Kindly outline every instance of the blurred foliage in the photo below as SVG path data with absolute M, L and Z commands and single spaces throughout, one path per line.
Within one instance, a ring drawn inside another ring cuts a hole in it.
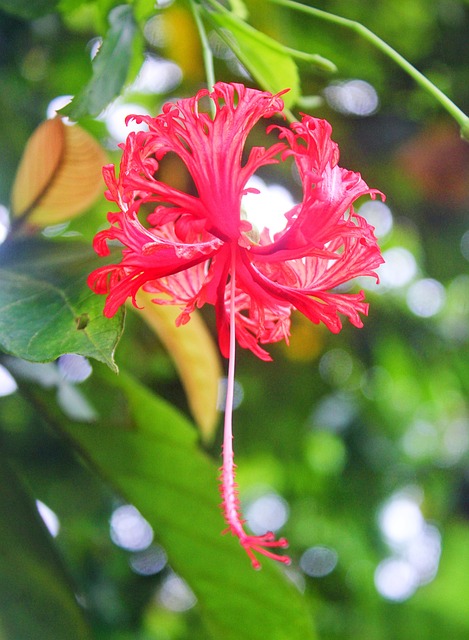
M 0 493 L 0 636 L 9 640 L 78 638 L 154 640 L 282 638 L 463 640 L 469 635 L 469 612 L 463 595 L 469 590 L 469 233 L 469 147 L 448 115 L 383 54 L 351 32 L 260 0 L 227 3 L 231 18 L 210 15 L 211 2 L 201 12 L 214 55 L 216 79 L 262 84 L 268 42 L 274 41 L 274 59 L 285 47 L 284 67 L 270 69 L 269 82 L 290 73 L 299 99 L 290 108 L 330 119 L 341 150 L 341 165 L 361 172 L 369 184 L 385 192 L 393 226 L 383 230 L 381 244 L 387 263 L 380 286 L 369 291 L 370 315 L 361 331 L 347 326 L 336 336 L 295 317 L 290 348 L 280 344 L 271 349 L 275 361 L 267 364 L 240 352 L 236 374 L 244 397 L 235 414 L 236 446 L 241 494 L 248 508 L 264 495 L 280 496 L 289 513 L 282 532 L 290 541 L 293 564 L 286 573 L 268 562 L 255 574 L 233 538 L 222 536 L 216 482 L 221 436 L 203 450 L 175 365 L 163 342 L 133 309 L 127 312 L 126 327 L 115 354 L 119 377 L 92 359 L 93 374 L 82 384 L 63 368 L 63 360 L 37 364 L 73 351 L 111 363 L 124 321 L 101 318 L 103 300 L 87 292 L 85 277 L 94 267 L 89 245 L 108 210 L 103 197 L 74 220 L 39 231 L 32 226 L 17 228 L 0 249 L 0 364 L 15 377 L 19 390 L 0 398 L 0 446 L 2 455 Z M 180 0 L 159 9 L 149 0 L 125 4 L 111 0 L 42 2 L 0 1 L 0 148 L 4 149 L 0 179 L 0 204 L 8 209 L 15 173 L 28 140 L 56 96 L 76 95 L 68 110 L 118 163 L 117 139 L 106 117 L 128 101 L 156 114 L 167 99 L 192 94 L 205 83 L 202 50 L 190 5 Z M 466 111 L 469 107 L 469 4 L 460 0 L 322 0 L 313 6 L 363 23 L 410 60 Z M 133 504 L 153 527 L 155 539 L 149 550 L 166 558 L 155 572 L 138 569 L 147 551 L 121 548 L 110 536 L 110 521 L 118 506 Z M 392 504 L 415 505 L 424 534 L 414 548 L 386 537 L 382 518 Z M 346 81 L 359 79 L 374 87 L 380 104 L 367 115 L 346 110 L 331 98 Z M 162 65 L 149 88 L 133 81 L 147 57 L 160 62 L 171 60 L 180 67 L 178 80 L 167 83 Z M 53 540 L 36 513 L 36 499 L 57 513 L 61 529 Z M 238 44 L 251 47 L 241 63 L 227 47 L 226 30 L 236 22 Z M 290 49 L 321 56 L 338 66 L 335 75 L 293 55 Z M 298 189 L 291 176 L 272 166 L 262 172 L 262 179 Z M 379 576 L 394 565 L 394 582 L 394 597 L 379 587 Z M 332 565 L 308 564 L 307 559 L 322 549 Z M 208 327 L 214 332 L 212 313 L 203 310 Z M 101 41 L 101 50 L 92 62 L 90 54 Z M 249 41 L 252 28 L 264 36 Z M 115 98 L 107 112 L 95 118 Z

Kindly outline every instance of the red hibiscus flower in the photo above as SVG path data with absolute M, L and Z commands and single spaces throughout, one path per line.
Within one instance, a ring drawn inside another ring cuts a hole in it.
M 108 199 L 117 204 L 118 212 L 108 214 L 110 228 L 97 234 L 93 245 L 100 256 L 110 253 L 106 242 L 118 240 L 122 246 L 122 261 L 99 268 L 90 275 L 89 284 L 96 293 L 107 294 L 104 314 L 110 318 L 129 297 L 134 301 L 140 287 L 155 294 L 154 303 L 180 305 L 179 325 L 189 321 L 192 310 L 207 303 L 214 306 L 221 354 L 230 358 L 223 455 L 222 488 L 224 514 L 230 531 L 238 537 L 255 567 L 260 567 L 254 551 L 287 562 L 289 558 L 273 554 L 268 548 L 286 546 L 286 540 L 275 540 L 273 533 L 255 537 L 244 533 L 234 475 L 231 420 L 235 343 L 253 352 L 260 359 L 271 360 L 263 345 L 289 338 L 290 314 L 296 308 L 314 323 L 323 323 L 335 334 L 342 328 L 341 315 L 359 328 L 368 310 L 363 293 L 346 293 L 335 290 L 357 276 L 376 276 L 375 270 L 383 261 L 371 226 L 352 209 L 356 199 L 367 194 L 374 198 L 378 191 L 370 189 L 359 174 L 338 167 L 339 149 L 331 139 L 331 128 L 328 122 L 305 115 L 290 126 L 269 126 L 266 133 L 277 133 L 278 141 L 268 148 L 252 147 L 247 155 L 245 146 L 248 135 L 259 120 L 283 112 L 282 97 L 236 84 L 216 83 L 212 92 L 202 90 L 194 97 L 165 105 L 160 116 L 130 116 L 139 123 L 145 122 L 149 130 L 130 133 L 124 145 L 118 178 L 111 164 L 103 169 Z M 285 229 L 272 236 L 268 229 L 255 229 L 243 215 L 242 197 L 252 190 L 246 187 L 249 178 L 262 166 L 291 160 L 296 164 L 303 190 L 302 201 L 285 213 Z M 175 153 L 185 165 L 195 185 L 194 194 L 185 193 L 157 179 L 160 162 L 167 153 Z M 213 117 L 201 109 L 201 101 L 208 96 L 216 109 Z M 138 216 L 147 217 L 145 226 Z

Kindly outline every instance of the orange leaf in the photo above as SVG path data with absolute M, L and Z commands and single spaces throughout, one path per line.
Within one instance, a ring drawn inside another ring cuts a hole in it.
M 62 222 L 83 212 L 89 207 L 103 190 L 102 167 L 107 161 L 105 153 L 93 137 L 77 125 L 66 126 L 59 117 L 44 122 L 37 128 L 28 141 L 18 168 L 11 195 L 12 209 L 15 217 L 25 217 L 30 222 L 41 227 Z
M 218 414 L 217 408 L 218 388 L 222 372 L 220 360 L 217 348 L 200 314 L 196 311 L 192 312 L 190 322 L 177 328 L 175 321 L 181 311 L 178 307 L 170 305 L 160 305 L 150 302 L 155 295 L 141 291 L 137 295 L 137 303 L 142 308 L 138 311 L 147 324 L 153 329 L 167 349 L 175 364 L 185 391 L 190 409 L 195 420 L 199 427 L 202 438 L 205 442 L 211 442 L 217 424 Z

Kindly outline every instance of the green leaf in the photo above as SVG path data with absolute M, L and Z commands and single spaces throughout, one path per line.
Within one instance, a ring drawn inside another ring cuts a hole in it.
M 76 120 L 87 115 L 95 117 L 115 98 L 119 95 L 127 78 L 132 58 L 134 36 L 136 32 L 136 28 L 131 5 L 120 5 L 112 10 L 109 15 L 110 28 L 92 64 L 93 68 L 92 78 L 82 90 L 67 106 L 60 110 L 61 114 Z
M 231 13 L 225 11 L 214 13 L 206 12 L 206 17 L 216 25 L 218 33 L 228 45 L 261 87 L 273 93 L 280 92 L 289 87 L 290 91 L 282 96 L 286 107 L 290 107 L 295 104 L 300 95 L 300 85 L 298 69 L 296 63 L 288 53 L 287 49 L 264 33 L 260 32 Z
M 56 640 L 64 638 L 68 640 L 85 640 L 91 637 L 76 599 L 72 585 L 33 502 L 21 485 L 6 460 L 1 459 L 0 464 L 0 631 L 1 640 L 29 640 L 36 638 L 43 640 Z
M 55 12 L 58 0 L 0 0 L 0 10 L 18 17 L 25 19 L 33 19 Z
M 104 298 L 91 292 L 86 283 L 87 276 L 97 265 L 97 259 L 90 247 L 77 243 L 57 243 L 33 240 L 4 243 L 0 255 L 0 348 L 12 355 L 35 362 L 51 361 L 66 353 L 75 353 L 94 358 L 103 362 L 116 371 L 114 351 L 123 329 L 123 312 L 111 319 L 103 317 Z
M 233 537 L 221 534 L 224 525 L 219 504 L 217 464 L 198 448 L 196 431 L 176 410 L 126 375 L 111 376 L 101 369 L 95 370 L 95 375 L 89 384 L 98 385 L 103 398 L 116 406 L 115 416 L 91 425 L 74 423 L 62 424 L 80 452 L 102 476 L 110 482 L 131 504 L 135 505 L 153 527 L 157 538 L 167 551 L 171 565 L 190 585 L 198 599 L 198 609 L 214 638 L 228 640 L 311 640 L 315 637 L 302 596 L 274 562 L 264 559 L 262 571 L 257 572 L 252 569 L 247 556 Z M 124 415 L 130 415 L 130 425 L 121 423 Z M 129 405 L 124 408 L 121 404 L 124 395 Z

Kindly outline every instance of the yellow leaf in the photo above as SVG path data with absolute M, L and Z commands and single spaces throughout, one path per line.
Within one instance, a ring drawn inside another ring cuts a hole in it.
M 62 222 L 81 213 L 87 209 L 104 189 L 102 177 L 102 167 L 107 161 L 106 155 L 95 139 L 78 125 L 66 126 L 59 117 L 43 122 L 30 137 L 19 165 L 12 190 L 11 201 L 14 216 L 27 218 L 29 222 L 41 227 Z
M 178 307 L 170 305 L 160 305 L 150 302 L 155 295 L 141 291 L 137 295 L 137 303 L 141 308 L 139 312 L 144 320 L 157 334 L 167 349 L 175 364 L 181 379 L 193 417 L 199 427 L 202 438 L 205 442 L 210 442 L 213 438 L 218 418 L 217 403 L 219 382 L 222 375 L 222 370 L 218 350 L 200 314 L 195 311 L 191 314 L 190 322 L 177 328 L 175 321 L 180 312 Z
M 177 3 L 172 6 L 159 15 L 162 20 L 162 24 L 165 43 L 165 52 L 167 57 L 177 63 L 183 71 L 184 77 L 194 84 L 203 80 L 203 61 L 202 50 L 198 33 L 193 18 L 190 13 Z M 161 20 L 159 23 L 161 29 Z

